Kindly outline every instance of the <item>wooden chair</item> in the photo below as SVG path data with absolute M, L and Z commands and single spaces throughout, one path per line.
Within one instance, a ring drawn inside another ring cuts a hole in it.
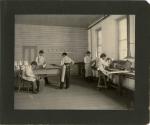
M 99 77 L 98 78 L 98 82 L 97 87 L 100 88 L 108 88 L 107 84 L 107 80 L 105 74 L 101 71 L 99 69 L 98 73 Z
M 22 86 L 23 86 L 22 77 L 22 70 L 19 70 L 17 76 L 18 89 L 18 91 L 19 93 Z
M 19 84 L 18 87 L 18 91 L 19 93 L 22 87 L 23 89 L 26 88 L 28 93 L 29 93 L 30 88 L 33 87 L 33 82 L 31 81 L 24 80 L 22 77 L 23 71 L 21 69 L 18 74 L 18 80 Z

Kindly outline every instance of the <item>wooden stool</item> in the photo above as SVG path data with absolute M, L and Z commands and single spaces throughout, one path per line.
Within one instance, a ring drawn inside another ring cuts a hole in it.
M 18 78 L 17 82 L 19 83 L 18 88 L 18 92 L 20 92 L 21 88 L 26 88 L 29 93 L 30 88 L 33 87 L 33 82 L 31 81 L 24 80 L 22 77 L 22 71 L 20 70 L 18 74 L 18 76 L 17 80 Z
M 33 82 L 31 81 L 27 81 L 23 79 L 22 81 L 23 83 L 23 88 L 26 88 L 28 93 L 29 93 L 30 88 L 32 87 L 33 89 Z

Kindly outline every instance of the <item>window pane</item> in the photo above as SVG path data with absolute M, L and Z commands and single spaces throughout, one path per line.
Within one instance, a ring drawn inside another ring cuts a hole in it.
M 127 40 L 122 40 L 124 41 L 120 41 L 119 44 L 119 58 L 122 59 L 126 57 L 127 55 Z
M 119 59 L 123 59 L 123 58 L 127 57 L 127 18 L 122 18 L 124 19 L 120 19 L 118 22 L 119 34 Z
M 119 40 L 127 39 L 127 18 L 125 18 L 120 20 L 119 21 Z
M 126 51 L 123 51 L 120 53 L 119 54 L 120 59 L 125 59 L 123 58 L 127 57 L 127 55 Z

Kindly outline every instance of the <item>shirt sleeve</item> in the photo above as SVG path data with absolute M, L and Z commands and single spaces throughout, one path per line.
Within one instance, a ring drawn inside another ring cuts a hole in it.
M 91 66 L 96 66 L 96 60 L 92 60 L 91 62 Z
M 101 59 L 101 64 L 104 65 L 105 65 L 105 63 L 103 59 Z
M 108 66 L 108 63 L 104 60 L 103 59 L 102 63 L 104 66 Z
M 109 62 L 107 61 L 106 60 L 105 66 L 109 67 L 107 66 L 109 66 Z
M 28 77 L 35 77 L 35 75 L 33 73 L 32 69 L 29 69 L 32 67 L 27 67 L 29 68 L 25 68 L 25 75 Z

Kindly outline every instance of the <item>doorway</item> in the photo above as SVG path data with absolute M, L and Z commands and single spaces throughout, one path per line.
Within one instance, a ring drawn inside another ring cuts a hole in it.
M 23 60 L 30 62 L 29 63 L 35 60 L 37 55 L 37 46 L 23 46 Z

